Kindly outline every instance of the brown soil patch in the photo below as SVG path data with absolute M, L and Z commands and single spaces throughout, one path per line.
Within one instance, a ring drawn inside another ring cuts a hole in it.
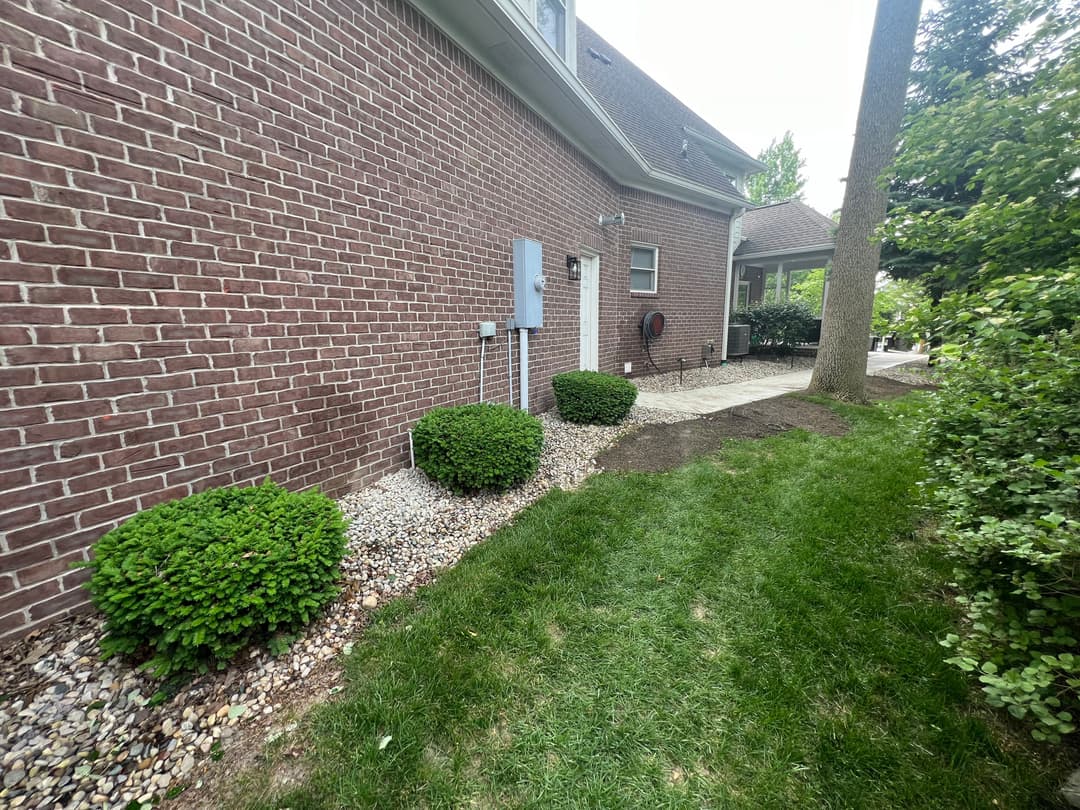
M 848 429 L 848 423 L 825 406 L 786 395 L 706 415 L 700 418 L 671 424 L 650 424 L 625 437 L 597 457 L 597 464 L 604 470 L 660 472 L 674 469 L 697 457 L 716 451 L 728 439 L 751 439 L 762 438 L 798 428 L 833 436 L 843 435 Z
M 794 429 L 801 429 L 829 436 L 842 436 L 849 430 L 848 422 L 827 407 L 792 395 L 784 395 L 673 424 L 648 424 L 638 431 L 627 435 L 597 457 L 597 464 L 604 470 L 659 472 L 675 469 L 695 458 L 715 452 L 728 440 L 764 438 Z M 866 394 L 868 399 L 876 401 L 898 397 L 918 388 L 933 388 L 929 385 L 912 385 L 881 377 L 866 377 Z
M 868 400 L 879 401 L 896 398 L 915 390 L 932 390 L 937 387 L 931 383 L 919 384 L 909 384 L 881 376 L 867 376 L 866 381 L 865 393 Z

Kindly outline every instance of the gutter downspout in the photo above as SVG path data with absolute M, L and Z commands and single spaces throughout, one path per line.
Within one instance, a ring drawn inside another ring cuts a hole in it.
M 733 226 L 736 220 L 742 218 L 746 211 L 746 207 L 741 207 L 734 212 L 729 222 L 729 242 L 727 254 L 728 262 L 727 276 L 725 288 L 724 313 L 722 331 L 722 343 L 721 362 L 726 364 L 728 357 L 728 337 L 730 317 L 730 313 L 732 306 L 732 298 L 731 294 L 734 277 L 733 254 L 736 247 L 735 242 L 735 230 Z

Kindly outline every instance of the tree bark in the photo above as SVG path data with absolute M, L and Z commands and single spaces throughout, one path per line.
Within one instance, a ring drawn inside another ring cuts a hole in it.
M 895 155 L 896 140 L 902 120 L 921 0 L 879 0 L 871 39 L 851 160 L 847 178 L 820 344 L 809 390 L 849 401 L 863 402 L 871 315 L 882 241 L 874 233 L 886 214 L 887 188 L 878 180 Z

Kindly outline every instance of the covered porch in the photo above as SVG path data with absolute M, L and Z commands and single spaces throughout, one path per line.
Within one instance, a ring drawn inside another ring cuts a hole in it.
M 818 320 L 818 336 L 820 332 L 820 320 L 829 292 L 829 273 L 835 248 L 835 222 L 801 202 L 795 200 L 748 210 L 743 218 L 740 243 L 734 252 L 732 261 L 733 280 L 729 305 L 734 313 L 764 303 L 778 303 L 799 299 L 808 305 Z

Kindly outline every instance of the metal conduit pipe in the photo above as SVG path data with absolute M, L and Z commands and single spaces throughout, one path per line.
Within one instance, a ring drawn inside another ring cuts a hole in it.
M 485 353 L 487 340 L 485 338 L 481 338 L 481 349 L 479 378 L 479 401 L 482 405 L 484 401 L 484 382 L 485 360 Z
M 509 328 L 507 330 L 508 343 L 507 358 L 508 382 L 509 393 L 508 404 L 513 407 L 514 399 L 514 391 L 512 371 L 512 350 L 513 346 L 512 341 L 513 330 Z
M 519 336 L 519 363 L 520 385 L 521 409 L 528 412 L 529 408 L 528 373 L 528 330 L 523 328 L 518 330 Z

